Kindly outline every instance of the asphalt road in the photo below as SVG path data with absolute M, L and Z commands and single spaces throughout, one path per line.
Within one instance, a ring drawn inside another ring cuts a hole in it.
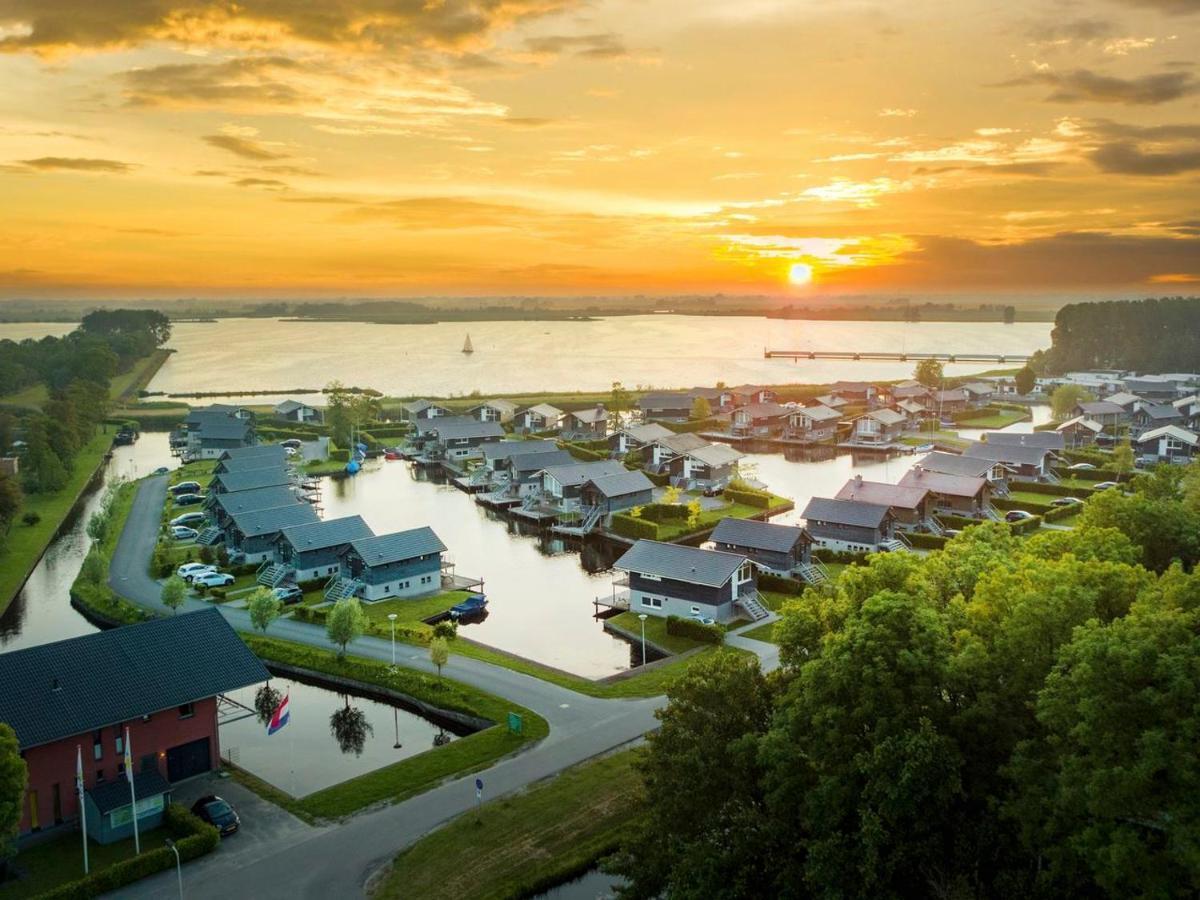
M 498 762 L 484 772 L 456 779 L 401 803 L 357 815 L 336 826 L 295 828 L 292 820 L 276 834 L 258 836 L 252 846 L 237 845 L 238 835 L 226 840 L 219 851 L 184 867 L 185 890 L 188 897 L 320 898 L 361 896 L 368 876 L 407 845 L 475 805 L 475 777 L 485 782 L 485 801 L 517 791 L 573 765 L 633 741 L 657 727 L 654 711 L 665 704 L 665 697 L 634 700 L 593 698 L 500 666 L 454 655 L 442 671 L 449 677 L 510 699 L 547 719 L 551 734 L 532 748 Z M 143 480 L 110 566 L 110 585 L 121 595 L 143 607 L 166 613 L 160 601 L 160 585 L 148 574 L 148 561 L 154 548 L 167 487 L 165 476 Z M 268 635 L 334 650 L 321 627 L 282 619 L 271 626 Z M 178 896 L 175 872 L 165 872 L 117 892 L 113 896 L 145 898 Z M 391 657 L 391 642 L 366 636 L 348 646 L 352 654 L 388 661 Z M 406 644 L 396 644 L 397 662 L 409 668 L 435 673 L 427 653 Z M 738 637 L 730 642 L 761 654 L 766 669 L 778 665 L 776 647 Z M 252 630 L 245 610 L 220 608 L 223 615 L 237 630 Z M 210 604 L 189 598 L 181 612 L 209 608 Z

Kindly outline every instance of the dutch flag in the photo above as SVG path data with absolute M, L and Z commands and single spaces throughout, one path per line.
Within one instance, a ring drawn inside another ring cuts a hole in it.
M 272 735 L 288 724 L 290 714 L 289 705 L 289 695 L 286 694 L 273 713 L 270 721 L 268 724 L 268 735 Z

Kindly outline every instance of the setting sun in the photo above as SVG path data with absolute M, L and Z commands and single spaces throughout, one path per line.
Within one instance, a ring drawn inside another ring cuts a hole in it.
M 813 271 L 810 265 L 802 263 L 794 263 L 789 270 L 789 281 L 794 285 L 806 285 L 811 283 L 813 278 Z

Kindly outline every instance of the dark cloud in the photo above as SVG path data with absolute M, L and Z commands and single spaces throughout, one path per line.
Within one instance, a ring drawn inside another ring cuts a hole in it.
M 1140 145 L 1131 141 L 1118 141 L 1101 145 L 1087 155 L 1104 172 L 1134 175 L 1165 176 L 1200 170 L 1200 144 L 1189 149 L 1173 150 L 1146 150 Z
M 1200 12 L 1200 0 L 1116 0 L 1124 5 L 1142 8 L 1154 9 L 1172 15 L 1188 15 Z
M 275 179 L 270 179 L 255 177 L 244 177 L 233 182 L 234 185 L 240 187 L 255 187 L 276 190 L 283 190 L 289 188 L 285 182 Z
M 34 171 L 73 171 L 122 174 L 127 173 L 135 169 L 135 165 L 115 160 L 95 158 L 55 157 L 42 157 L 18 161 L 18 165 Z
M 1085 130 L 1090 134 L 1101 138 L 1133 139 L 1157 142 L 1194 139 L 1200 141 L 1200 124 L 1167 124 L 1151 126 L 1143 126 L 1120 123 L 1107 119 L 1091 119 L 1086 123 Z
M 528 38 L 524 46 L 531 52 L 542 55 L 558 55 L 570 53 L 581 57 L 600 58 L 614 58 L 626 56 L 628 51 L 618 35 L 611 32 L 585 35 L 552 35 Z
M 914 175 L 935 175 L 953 172 L 965 172 L 995 175 L 1024 175 L 1037 176 L 1048 175 L 1065 164 L 1057 161 L 1038 161 L 1036 162 L 1006 163 L 990 165 L 951 166 L 935 167 L 922 166 L 913 170 Z
M 1065 103 L 1095 102 L 1134 105 L 1155 105 L 1174 100 L 1200 92 L 1200 82 L 1190 72 L 1176 71 L 1125 79 L 1080 68 L 1065 72 L 1049 71 L 1037 72 L 1001 83 L 1002 87 L 1029 85 L 1045 85 L 1054 89 L 1045 98 L 1048 102 Z
M 220 63 L 189 63 L 164 65 L 132 70 L 121 75 L 127 103 L 137 106 L 269 104 L 287 106 L 296 105 L 314 98 L 284 81 L 287 76 L 302 68 L 300 62 L 281 56 L 257 56 L 230 60 Z
M 127 46 L 160 40 L 252 47 L 274 40 L 280 45 L 303 41 L 327 45 L 391 47 L 462 47 L 496 29 L 523 19 L 558 12 L 575 5 L 576 0 L 414 0 L 330 0 L 326 2 L 282 2 L 278 0 L 241 0 L 237 3 L 197 3 L 192 0 L 4 0 L 4 20 L 28 25 L 28 32 L 10 33 L 0 40 L 0 51 L 43 51 Z
M 205 135 L 202 140 L 211 145 L 228 151 L 243 158 L 259 161 L 266 161 L 287 158 L 289 154 L 273 150 L 263 143 L 251 138 L 225 134 Z

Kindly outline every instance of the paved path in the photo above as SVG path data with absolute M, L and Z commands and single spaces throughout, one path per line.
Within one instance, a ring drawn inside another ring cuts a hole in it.
M 188 865 L 183 873 L 188 897 L 325 898 L 360 895 L 368 875 L 409 844 L 447 820 L 471 809 L 475 802 L 474 774 L 447 783 L 406 801 L 356 816 L 338 826 L 288 830 L 279 837 L 239 846 L 235 835 L 216 853 Z M 550 724 L 550 735 L 532 748 L 494 764 L 482 774 L 487 800 L 521 789 L 571 766 L 634 740 L 657 727 L 654 711 L 666 704 L 664 697 L 635 700 L 596 699 L 506 668 L 453 654 L 443 671 L 447 676 L 514 701 L 542 715 Z M 161 613 L 169 612 L 160 603 L 160 587 L 146 569 L 156 541 L 167 486 L 165 476 L 143 480 L 110 565 L 110 586 L 130 601 Z M 300 643 L 334 649 L 320 627 L 283 619 L 272 625 L 268 634 Z M 177 891 L 174 872 L 165 872 L 118 892 L 121 897 L 174 897 Z M 391 642 L 366 636 L 350 644 L 350 653 L 390 661 Z M 396 644 L 397 661 L 407 667 L 432 673 L 436 671 L 423 650 L 404 644 Z M 766 669 L 779 665 L 777 647 L 735 635 L 729 643 L 758 653 Z M 238 630 L 251 631 L 246 610 L 220 607 L 222 614 Z M 188 599 L 182 611 L 209 608 L 206 602 Z

